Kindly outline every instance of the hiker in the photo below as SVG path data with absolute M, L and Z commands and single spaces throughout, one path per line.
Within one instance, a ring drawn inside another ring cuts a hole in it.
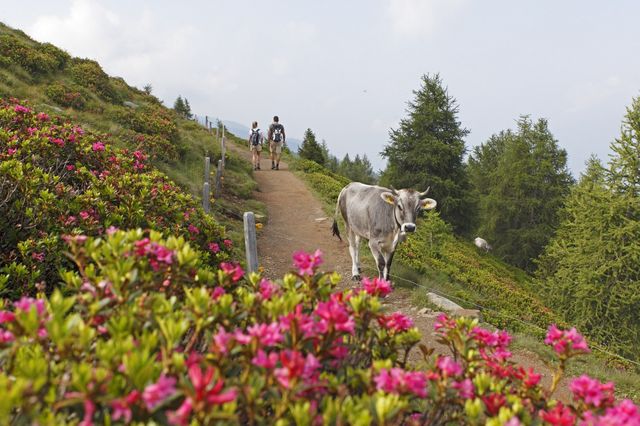
M 270 152 L 270 156 L 272 164 L 271 170 L 279 170 L 279 164 L 283 145 L 286 145 L 286 140 L 285 131 L 283 125 L 279 123 L 279 119 L 278 115 L 273 117 L 273 122 L 270 126 L 268 132 L 268 137 Z
M 262 148 L 262 144 L 264 140 L 264 136 L 258 127 L 257 121 L 253 121 L 249 136 L 249 147 L 252 154 L 252 162 L 254 170 L 260 170 L 260 157 Z

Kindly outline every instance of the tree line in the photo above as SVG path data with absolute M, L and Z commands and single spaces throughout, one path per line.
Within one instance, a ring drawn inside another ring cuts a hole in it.
M 576 182 L 567 166 L 567 153 L 552 134 L 547 120 L 523 115 L 518 118 L 513 129 L 502 130 L 468 152 L 464 138 L 470 133 L 458 120 L 459 107 L 438 75 L 423 75 L 420 87 L 408 103 L 407 116 L 389 134 L 389 141 L 381 153 L 388 163 L 378 178 L 380 185 L 421 189 L 431 187 L 430 196 L 438 200 L 438 212 L 460 238 L 470 239 L 479 234 L 492 245 L 494 255 L 537 276 L 540 293 L 547 304 L 594 339 L 637 360 L 640 338 L 640 98 L 633 99 L 623 120 L 621 135 L 610 144 L 612 153 L 607 164 L 594 157 L 589 160 L 585 171 Z M 330 155 L 325 143 L 318 144 L 309 128 L 299 154 L 354 180 L 370 183 L 377 179 L 366 156 L 351 160 L 348 155 L 341 161 Z

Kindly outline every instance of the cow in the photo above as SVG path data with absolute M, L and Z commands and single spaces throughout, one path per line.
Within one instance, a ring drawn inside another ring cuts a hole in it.
M 485 252 L 487 252 L 491 250 L 492 248 L 488 243 L 487 241 L 482 238 L 478 237 L 477 236 L 474 240 L 474 245 L 480 249 L 485 250 Z
M 430 188 L 421 193 L 411 189 L 402 189 L 398 190 L 352 182 L 342 189 L 338 198 L 332 227 L 333 235 L 338 237 L 342 241 L 337 223 L 337 217 L 340 212 L 345 224 L 350 253 L 352 260 L 352 280 L 360 281 L 360 266 L 359 249 L 361 238 L 367 239 L 372 254 L 375 259 L 380 278 L 388 280 L 395 250 L 398 244 L 406 238 L 406 234 L 416 231 L 416 219 L 421 210 L 430 210 L 436 208 L 437 202 L 430 198 L 425 198 Z

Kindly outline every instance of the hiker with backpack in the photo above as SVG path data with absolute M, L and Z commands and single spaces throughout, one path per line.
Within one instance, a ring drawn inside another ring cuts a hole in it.
M 271 170 L 279 170 L 279 164 L 283 145 L 286 145 L 286 140 L 285 131 L 283 125 L 279 123 L 279 119 L 278 115 L 273 117 L 273 122 L 270 126 L 268 132 L 268 138 L 270 150 L 270 156 L 272 164 Z
M 252 158 L 253 170 L 260 170 L 260 156 L 262 148 L 262 144 L 264 140 L 264 136 L 258 127 L 258 124 L 255 120 L 252 124 L 252 127 L 249 134 L 249 147 L 252 154 Z

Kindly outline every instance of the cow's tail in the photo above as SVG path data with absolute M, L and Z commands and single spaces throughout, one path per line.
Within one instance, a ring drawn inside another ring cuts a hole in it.
M 341 191 L 336 203 L 336 207 L 334 215 L 334 220 L 332 226 L 332 235 L 338 237 L 341 242 L 342 240 L 338 226 L 337 219 L 340 209 L 340 198 L 342 194 L 342 191 Z

